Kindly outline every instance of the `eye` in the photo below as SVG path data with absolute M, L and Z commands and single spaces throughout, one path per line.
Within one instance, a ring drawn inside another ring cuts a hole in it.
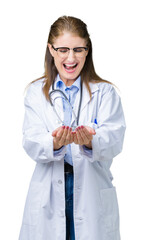
M 83 52 L 85 49 L 80 47 L 76 48 L 74 48 L 74 52 L 79 53 Z
M 67 53 L 68 52 L 68 48 L 60 48 L 57 50 L 61 53 Z

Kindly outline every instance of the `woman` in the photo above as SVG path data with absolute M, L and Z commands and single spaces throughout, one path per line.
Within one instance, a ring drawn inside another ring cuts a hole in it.
M 30 185 L 25 207 L 22 226 L 20 234 L 19 240 L 84 240 L 120 240 L 119 227 L 119 215 L 116 191 L 112 183 L 113 178 L 109 169 L 112 163 L 112 159 L 121 152 L 122 148 L 125 129 L 125 123 L 120 98 L 111 83 L 100 78 L 95 71 L 92 58 L 92 44 L 88 33 L 86 24 L 77 18 L 64 16 L 56 20 L 51 27 L 48 39 L 45 60 L 45 73 L 43 77 L 31 83 L 25 98 L 25 116 L 23 130 L 23 146 L 29 156 L 37 162 L 36 167 Z M 53 95 L 62 94 L 63 91 L 73 107 L 73 111 L 68 107 L 68 103 L 63 98 L 58 98 L 59 106 L 55 105 L 56 113 L 51 103 L 54 99 Z M 62 92 L 54 92 L 55 89 L 61 90 Z M 78 116 L 76 120 L 73 112 Z M 62 127 L 61 120 L 65 123 Z

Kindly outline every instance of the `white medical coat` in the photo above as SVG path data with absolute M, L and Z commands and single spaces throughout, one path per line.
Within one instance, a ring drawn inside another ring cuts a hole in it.
M 112 85 L 107 83 L 90 83 L 92 95 L 91 100 L 85 84 L 83 84 L 83 92 L 81 110 L 80 114 L 79 125 L 90 126 L 96 129 L 96 135 L 93 136 L 92 145 L 92 156 L 87 154 L 82 146 L 71 143 L 73 165 L 74 169 L 74 212 L 75 240 L 120 240 L 119 225 L 119 214 L 116 190 L 112 183 L 113 178 L 110 169 L 111 164 L 114 157 L 121 152 L 122 148 L 125 130 L 125 122 L 120 98 Z M 25 98 L 25 115 L 23 129 L 23 146 L 28 155 L 37 163 L 31 180 L 25 206 L 21 230 L 19 240 L 66 240 L 65 198 L 64 160 L 64 156 L 66 151 L 66 146 L 59 155 L 54 156 L 52 131 L 61 125 L 60 124 L 53 109 L 50 104 L 46 99 L 42 91 L 43 81 L 40 80 L 30 85 Z M 78 92 L 74 105 L 74 111 L 77 113 L 80 96 Z M 63 119 L 63 107 L 60 100 L 60 105 L 57 110 Z M 97 119 L 98 124 L 93 123 Z M 72 116 L 72 122 L 74 121 Z

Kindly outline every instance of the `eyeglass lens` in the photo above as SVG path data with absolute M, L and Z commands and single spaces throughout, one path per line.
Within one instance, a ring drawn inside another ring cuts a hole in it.
M 86 50 L 84 47 L 78 47 L 76 48 L 71 49 L 67 48 L 58 48 L 57 52 L 59 57 L 63 58 L 69 55 L 70 51 L 71 50 L 72 50 L 76 57 L 84 57 Z

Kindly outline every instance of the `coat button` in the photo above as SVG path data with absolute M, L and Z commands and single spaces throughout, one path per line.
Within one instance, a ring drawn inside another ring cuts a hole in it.
M 58 180 L 58 183 L 61 184 L 62 184 L 62 180 Z

